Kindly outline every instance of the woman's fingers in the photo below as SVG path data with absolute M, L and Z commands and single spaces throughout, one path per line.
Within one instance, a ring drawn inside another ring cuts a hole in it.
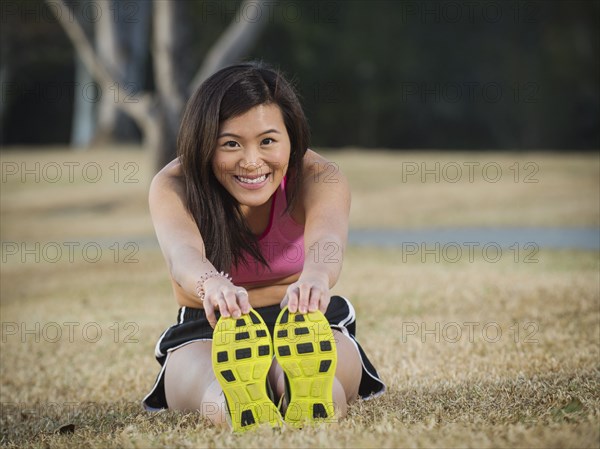
M 238 287 L 231 288 L 227 287 L 208 293 L 203 304 L 207 319 L 214 329 L 217 321 L 215 311 L 217 308 L 223 317 L 231 317 L 238 318 L 243 314 L 248 314 L 251 308 L 248 294 L 245 289 Z
M 242 314 L 246 314 L 250 312 L 251 307 L 249 301 L 249 296 L 246 290 L 242 288 L 239 288 L 236 293 L 237 298 L 239 306 L 240 309 Z
M 223 292 L 223 296 L 225 300 L 229 313 L 229 314 L 235 318 L 239 318 L 243 314 L 249 313 L 251 306 L 249 302 L 249 298 L 248 294 L 246 290 L 242 288 L 237 287 L 234 289 L 228 289 Z
M 329 292 L 328 292 L 324 294 L 323 294 L 318 305 L 318 309 L 324 314 L 326 313 L 331 298 L 330 297 Z
M 303 282 L 301 283 L 294 283 L 289 287 L 281 304 L 281 308 L 287 304 L 288 308 L 291 313 L 305 313 L 320 310 L 324 313 L 328 306 L 330 300 L 329 295 L 329 290 L 325 289 L 321 286 Z
M 231 289 L 228 289 L 222 293 L 226 304 L 226 308 L 221 310 L 222 315 L 227 317 L 228 316 L 232 316 L 235 318 L 239 318 L 241 315 L 241 311 L 238 305 L 238 299 L 235 291 Z M 227 310 L 227 314 L 224 314 L 225 310 Z
M 310 292 L 309 300 L 308 305 L 308 310 L 309 312 L 313 312 L 317 310 L 324 299 L 324 295 L 320 288 L 316 287 L 313 287 Z
M 282 309 L 287 306 L 288 306 L 289 302 L 289 298 L 287 293 L 286 293 L 283 299 L 280 304 L 280 308 Z
M 296 284 L 292 284 L 288 289 L 286 294 L 288 301 L 288 310 L 292 313 L 296 313 L 298 309 L 298 292 Z
M 212 303 L 208 298 L 205 298 L 203 304 L 207 320 L 213 329 L 214 328 L 215 328 L 217 322 L 214 305 Z
M 305 283 L 301 283 L 298 288 L 298 309 L 300 313 L 305 313 L 308 311 L 308 307 L 310 299 L 311 290 L 311 286 Z
M 218 308 L 221 315 L 221 316 L 228 317 L 230 316 L 230 313 L 228 309 L 226 300 L 225 299 L 222 294 L 220 294 L 216 296 L 216 302 L 212 304 L 214 304 L 215 308 Z

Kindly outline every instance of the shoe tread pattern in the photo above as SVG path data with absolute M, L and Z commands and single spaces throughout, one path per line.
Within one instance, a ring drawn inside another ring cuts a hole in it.
M 305 314 L 288 313 L 287 307 L 282 310 L 275 325 L 274 338 L 274 346 L 276 359 L 282 367 L 287 377 L 290 397 L 284 420 L 293 427 L 301 427 L 306 424 L 321 422 L 331 422 L 335 421 L 332 393 L 333 384 L 337 362 L 337 356 L 335 343 L 332 331 L 328 322 L 322 313 L 318 311 Z
M 218 322 L 213 333 L 212 356 L 213 369 L 216 377 L 224 392 L 231 420 L 231 424 L 234 432 L 242 432 L 253 429 L 262 424 L 269 424 L 274 427 L 279 427 L 281 423 L 281 416 L 277 408 L 270 398 L 266 386 L 266 380 L 272 361 L 273 351 L 268 329 L 261 317 L 253 309 L 247 314 L 237 319 L 221 317 Z

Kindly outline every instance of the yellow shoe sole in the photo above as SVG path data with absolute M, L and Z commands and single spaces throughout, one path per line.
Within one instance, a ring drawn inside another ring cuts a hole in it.
M 267 327 L 259 314 L 253 310 L 239 318 L 221 317 L 218 321 L 213 334 L 212 353 L 212 362 L 214 373 L 226 397 L 232 427 L 234 432 L 241 432 L 251 430 L 263 424 L 268 424 L 274 427 L 281 427 L 282 419 L 278 409 L 269 397 L 266 385 L 266 378 L 272 363 L 273 353 L 271 338 Z
M 287 424 L 299 428 L 307 424 L 323 422 L 336 422 L 332 392 L 337 362 L 337 351 L 332 331 L 328 322 L 324 315 L 319 311 L 304 314 L 292 313 L 285 307 L 278 317 L 274 331 L 274 345 L 276 358 L 286 374 L 289 388 L 289 402 L 284 419 Z

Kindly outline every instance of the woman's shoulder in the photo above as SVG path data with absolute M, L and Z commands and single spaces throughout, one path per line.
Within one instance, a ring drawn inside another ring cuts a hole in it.
M 161 169 L 155 176 L 154 178 L 162 179 L 169 178 L 178 178 L 183 177 L 182 165 L 179 158 L 175 158 Z
M 304 157 L 303 169 L 304 189 L 308 187 L 313 187 L 317 184 L 330 184 L 335 183 L 345 186 L 347 185 L 347 181 L 338 164 L 330 160 L 313 150 L 308 149 Z
M 153 178 L 150 187 L 150 197 L 158 195 L 159 196 L 167 190 L 173 191 L 182 192 L 185 186 L 181 164 L 178 157 L 164 166 Z
M 303 159 L 304 163 L 304 169 L 312 170 L 322 164 L 329 162 L 324 156 L 311 149 L 307 149 Z
M 345 177 L 337 164 L 313 150 L 308 149 L 303 158 L 303 172 L 298 192 L 293 190 L 295 186 L 290 183 L 290 190 L 287 198 L 295 196 L 297 200 L 294 207 L 290 212 L 292 219 L 298 223 L 304 223 L 308 209 L 313 207 L 321 201 L 336 201 L 349 195 L 349 186 Z

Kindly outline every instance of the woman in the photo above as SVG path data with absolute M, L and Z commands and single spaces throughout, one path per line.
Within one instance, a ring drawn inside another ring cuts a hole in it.
M 162 368 L 151 392 L 143 400 L 148 411 L 166 408 L 199 412 L 216 424 L 230 420 L 235 431 L 266 422 L 276 426 L 282 419 L 299 427 L 305 421 L 343 417 L 350 402 L 383 393 L 385 386 L 355 339 L 354 309 L 345 298 L 328 294 L 339 277 L 347 237 L 350 196 L 347 181 L 335 166 L 308 148 L 308 124 L 294 90 L 279 73 L 259 63 L 246 63 L 222 69 L 204 82 L 187 103 L 178 137 L 178 156 L 154 177 L 149 194 L 150 210 L 157 237 L 168 266 L 175 297 L 180 307 L 177 322 L 163 333 L 156 346 L 156 356 Z M 331 358 L 321 361 L 319 350 L 307 356 L 300 351 L 292 353 L 293 364 L 286 364 L 282 353 L 287 340 L 294 347 L 313 347 L 311 340 L 322 339 Z M 312 409 L 292 412 L 292 404 L 298 405 L 304 389 L 311 389 Z M 332 372 L 293 371 L 314 362 Z M 251 334 L 247 348 L 230 346 Z M 229 360 L 227 354 L 242 354 L 247 350 L 246 359 Z M 288 328 L 301 321 L 310 324 L 306 329 Z M 244 370 L 258 373 L 254 379 L 244 380 Z M 239 411 L 261 401 L 262 408 Z M 263 350 L 267 364 L 256 355 Z M 226 333 L 236 333 L 229 343 Z M 220 362 L 228 369 L 214 368 Z

